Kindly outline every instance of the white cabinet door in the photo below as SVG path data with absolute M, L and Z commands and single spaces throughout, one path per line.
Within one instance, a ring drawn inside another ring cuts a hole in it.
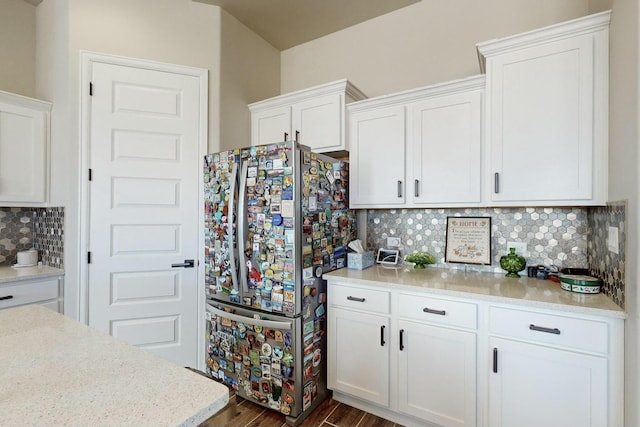
M 593 51 L 591 38 L 587 36 L 578 39 L 562 40 L 551 45 L 538 46 L 502 55 L 493 59 L 490 70 L 491 87 L 491 171 L 499 176 L 492 195 L 492 201 L 508 201 L 589 200 L 592 196 L 593 137 L 592 133 L 593 109 Z
M 413 204 L 466 204 L 481 203 L 481 108 L 482 96 L 480 91 L 437 97 L 409 105 L 413 124 L 410 138 L 413 148 L 412 160 L 413 181 L 409 183 Z
M 351 167 L 350 206 L 357 208 L 476 206 L 480 204 L 482 197 L 482 97 L 485 85 L 485 76 L 479 75 L 467 78 L 369 99 L 348 105 L 349 142 Z
M 489 374 L 489 426 L 494 427 L 586 427 L 604 427 L 608 425 L 608 407 L 614 402 L 608 402 L 607 359 L 600 357 L 504 339 L 491 337 L 489 343 L 494 353 L 493 369 Z
M 476 426 L 476 333 L 399 320 L 398 326 L 400 335 L 398 391 L 398 403 L 400 411 L 442 426 Z
M 300 132 L 298 141 L 302 144 L 310 147 L 313 152 L 325 152 L 345 149 L 341 143 L 343 139 L 342 131 L 344 118 L 342 109 L 343 97 L 339 94 L 331 94 L 324 96 L 318 97 L 297 103 L 292 105 L 292 129 L 294 138 L 296 130 Z
M 252 125 L 252 145 L 261 145 L 285 141 L 285 132 L 288 136 L 287 140 L 291 140 L 296 136 L 291 134 L 291 109 L 288 105 L 283 107 L 277 107 L 266 110 L 254 112 L 251 117 Z
M 607 201 L 608 139 L 608 39 L 609 11 L 531 32 L 479 44 L 478 49 L 482 57 L 486 57 L 487 95 L 486 107 L 487 121 L 488 169 L 485 175 L 488 202 L 492 204 L 519 205 L 535 203 L 542 206 L 549 205 L 603 204 Z
M 16 95 L 5 92 L 0 92 L 0 205 L 27 203 L 43 203 L 47 201 L 48 176 L 49 116 L 51 104 L 37 100 Z
M 389 336 L 389 321 L 387 317 L 330 307 L 328 315 L 328 387 L 333 390 L 343 392 L 348 394 L 385 407 L 389 407 Z
M 349 117 L 349 145 L 351 150 L 350 157 L 351 166 L 350 171 L 350 207 L 354 208 L 375 206 L 382 207 L 402 206 L 405 202 L 406 192 L 405 169 L 405 106 L 394 106 L 392 107 L 352 112 Z
M 285 139 L 284 134 L 288 134 L 287 140 L 295 140 L 299 131 L 298 141 L 316 153 L 343 152 L 348 150 L 345 135 L 345 103 L 365 99 L 366 96 L 345 79 L 342 79 L 263 100 L 249 105 L 252 118 L 252 145 L 260 145 L 280 142 Z

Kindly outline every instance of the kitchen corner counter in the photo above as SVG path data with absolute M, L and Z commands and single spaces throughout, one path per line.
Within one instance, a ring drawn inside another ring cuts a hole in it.
M 0 269 L 0 284 L 8 282 L 14 282 L 23 280 L 27 280 L 64 275 L 65 271 L 62 269 L 46 266 L 21 267 L 17 268 L 10 266 L 2 266 Z
M 434 266 L 423 269 L 414 269 L 410 267 L 387 268 L 375 265 L 365 270 L 353 270 L 345 268 L 333 271 L 324 275 L 326 280 L 348 284 L 378 286 L 393 290 L 419 291 L 431 294 L 438 294 L 466 298 L 472 298 L 539 308 L 559 310 L 573 313 L 599 315 L 615 318 L 626 318 L 626 313 L 609 298 L 601 293 L 593 295 L 571 293 L 560 288 L 560 284 L 552 281 L 523 277 L 518 279 L 506 278 L 504 274 L 486 273 L 440 268 Z
M 230 396 L 226 387 L 196 373 L 139 349 L 38 305 L 29 305 L 0 311 L 0 384 L 0 425 L 101 426 L 197 426 L 226 405 Z

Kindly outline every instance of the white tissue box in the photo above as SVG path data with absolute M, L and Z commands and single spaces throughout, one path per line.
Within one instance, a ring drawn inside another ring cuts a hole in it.
M 347 265 L 348 269 L 361 270 L 371 267 L 374 263 L 374 252 L 372 251 L 362 253 L 347 253 Z

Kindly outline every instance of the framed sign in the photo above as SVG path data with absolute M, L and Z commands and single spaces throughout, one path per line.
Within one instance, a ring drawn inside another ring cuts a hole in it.
M 446 241 L 445 256 L 445 262 L 491 265 L 491 217 L 447 217 Z

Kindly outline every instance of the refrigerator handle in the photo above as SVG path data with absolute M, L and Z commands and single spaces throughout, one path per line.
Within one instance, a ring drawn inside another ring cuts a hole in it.
M 228 228 L 227 226 L 228 241 L 232 246 L 229 251 L 229 257 L 233 289 L 238 291 L 238 285 L 236 257 L 236 253 L 240 245 L 240 241 L 238 238 L 234 239 L 234 234 L 233 220 L 236 201 L 232 199 L 235 195 L 235 188 L 237 179 L 238 167 L 237 163 L 234 163 L 232 170 L 232 174 L 230 182 L 230 190 L 231 203 L 229 203 L 228 212 Z M 233 243 L 235 239 L 235 248 Z
M 293 330 L 293 321 L 276 321 L 252 318 L 227 312 L 214 307 L 207 307 L 207 311 L 219 317 L 223 317 L 233 321 L 240 322 L 246 325 L 261 326 L 264 328 L 284 330 Z
M 238 253 L 240 261 L 240 278 L 244 292 L 247 293 L 249 292 L 247 280 L 247 260 L 244 247 L 245 243 L 246 227 L 246 179 L 248 167 L 248 162 L 243 162 L 240 178 L 240 190 L 238 198 L 237 233 L 237 239 Z

